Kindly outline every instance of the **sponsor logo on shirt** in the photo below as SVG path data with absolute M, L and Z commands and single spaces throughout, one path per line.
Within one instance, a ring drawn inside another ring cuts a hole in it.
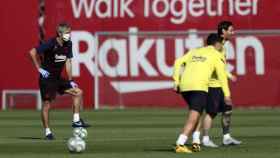
M 198 56 L 193 56 L 192 58 L 192 62 L 204 62 L 206 59 L 206 57 Z
M 66 58 L 68 58 L 64 55 L 57 55 L 56 53 L 55 58 L 55 62 L 57 63 L 58 62 L 62 62 L 66 61 Z

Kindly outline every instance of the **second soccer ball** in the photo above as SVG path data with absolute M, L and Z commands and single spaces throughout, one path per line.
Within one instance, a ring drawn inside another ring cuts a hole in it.
M 81 127 L 77 127 L 79 128 L 74 128 L 73 131 L 73 136 L 75 137 L 79 137 L 83 139 L 87 138 L 88 133 L 86 129 Z

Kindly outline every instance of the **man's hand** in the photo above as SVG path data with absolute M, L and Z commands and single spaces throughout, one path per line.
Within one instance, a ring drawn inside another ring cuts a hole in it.
M 77 85 L 74 81 L 70 81 L 70 86 L 71 84 L 72 88 L 77 88 L 78 87 L 78 83 Z
M 174 85 L 174 86 L 173 90 L 177 93 L 180 93 L 180 89 L 178 85 Z
M 42 68 L 39 68 L 38 70 L 40 74 L 41 74 L 43 78 L 48 78 L 50 74 L 50 73 Z
M 225 97 L 224 100 L 226 105 L 232 105 L 233 104 L 231 98 L 229 97 Z
M 236 82 L 237 81 L 237 77 L 235 75 L 231 75 L 233 76 L 230 78 L 231 81 Z

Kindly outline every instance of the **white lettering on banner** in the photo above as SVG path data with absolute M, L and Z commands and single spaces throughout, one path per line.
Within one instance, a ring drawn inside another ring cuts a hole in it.
M 112 15 L 112 11 L 111 13 L 112 9 L 108 6 L 112 6 L 111 4 L 111 0 L 98 0 L 95 5 L 96 15 L 101 18 L 108 18 Z M 106 6 L 107 6 L 105 11 L 103 13 L 101 10 L 101 6 L 103 2 Z
M 90 33 L 86 31 L 72 31 L 71 35 L 71 39 L 73 44 L 72 49 L 73 47 L 74 60 L 72 60 L 73 68 L 72 70 L 73 76 L 80 76 L 80 65 L 83 64 L 89 71 L 92 76 L 93 76 L 97 73 L 94 72 L 94 67 L 95 63 L 93 60 L 93 59 L 95 56 L 95 51 L 94 53 L 95 47 L 94 49 L 95 45 L 94 42 L 95 40 L 91 33 Z M 84 42 L 87 44 L 87 48 L 88 48 L 85 52 L 81 52 L 80 48 L 79 46 L 80 42 Z M 100 71 L 98 74 L 101 75 Z
M 260 40 L 252 36 L 247 36 L 249 37 L 238 37 L 236 38 L 237 44 L 237 64 L 236 62 L 237 68 L 237 74 L 244 75 L 246 74 L 246 69 L 245 71 L 246 66 L 245 61 L 245 53 L 247 48 L 253 48 L 255 53 L 255 61 L 256 65 L 255 70 L 256 68 L 256 74 L 260 75 L 264 75 L 265 71 L 264 67 L 264 49 Z
M 166 61 L 166 54 L 167 54 L 165 50 L 165 40 L 163 39 L 158 39 L 156 42 L 156 56 L 157 56 L 156 60 L 157 64 L 159 67 L 159 71 L 165 76 L 170 76 L 168 75 L 172 74 L 173 70 L 173 66 L 168 66 L 165 61 Z
M 152 10 L 156 16 L 161 18 L 166 16 L 168 14 L 169 8 L 169 4 L 168 0 L 154 0 L 154 3 L 152 5 Z M 158 8 L 158 7 L 161 3 L 162 4 L 164 9 L 163 8 L 161 12 Z
M 182 24 L 186 22 L 188 18 L 192 17 L 196 18 L 206 16 L 228 16 L 226 15 L 235 16 L 241 16 L 258 15 L 258 0 L 144 0 L 142 6 L 132 6 L 140 3 L 132 3 L 137 0 L 71 0 L 71 4 L 72 10 L 74 17 L 78 19 L 82 16 L 84 16 L 87 18 L 92 18 L 94 14 L 96 17 L 101 19 L 120 18 L 140 18 L 135 16 L 135 12 L 139 13 L 143 13 L 143 15 L 138 15 L 154 20 L 154 18 L 168 18 L 172 24 Z M 104 6 L 107 8 L 105 10 L 100 6 Z
M 99 50 L 98 55 L 99 75 L 103 74 L 109 77 L 139 77 L 145 75 L 152 77 L 156 77 L 160 76 L 164 77 L 168 77 L 172 76 L 172 66 L 166 63 L 166 58 L 170 57 L 169 53 L 174 53 L 176 58 L 183 55 L 184 51 L 195 47 L 199 47 L 203 45 L 203 41 L 201 37 L 197 36 L 196 30 L 191 30 L 192 33 L 186 37 L 178 37 L 174 36 L 174 39 L 170 40 L 171 39 L 157 38 L 152 39 L 149 37 L 144 37 L 139 40 L 137 35 L 138 29 L 134 27 L 129 29 L 130 36 L 129 34 L 128 37 L 116 38 L 108 36 L 104 36 L 99 42 L 98 46 Z M 265 75 L 264 54 L 264 49 L 261 41 L 256 36 L 245 36 L 235 38 L 235 48 L 232 43 L 228 42 L 226 45 L 227 53 L 227 59 L 231 60 L 231 64 L 227 64 L 230 71 L 235 71 L 237 75 L 246 75 L 246 53 L 251 53 L 245 50 L 251 47 L 255 54 L 256 75 Z M 96 54 L 94 51 L 94 38 L 91 33 L 84 31 L 72 31 L 73 50 L 75 57 L 73 61 L 73 76 L 80 76 L 80 65 L 83 63 L 93 77 L 96 73 L 94 72 L 95 58 Z M 108 60 L 108 56 L 110 52 L 114 53 L 118 56 L 116 64 L 112 66 Z M 79 42 L 85 42 L 88 46 L 86 52 L 81 52 L 79 46 Z M 150 62 L 152 59 L 147 57 L 147 55 L 155 52 L 155 63 Z M 168 45 L 174 45 L 174 51 L 168 53 L 166 47 Z M 140 74 L 139 72 L 141 68 L 145 74 Z
M 245 1 L 243 0 L 243 2 L 240 0 L 236 0 L 236 3 L 235 8 L 236 12 L 240 14 L 241 15 L 248 15 L 251 11 L 252 8 L 250 8 L 251 4 L 250 5 L 250 0 L 245 0 Z M 243 8 L 245 9 L 242 9 Z
M 135 16 L 133 12 L 129 7 L 132 4 L 133 0 L 71 0 L 72 11 L 75 18 L 79 18 L 83 15 L 83 11 L 84 13 L 86 18 L 92 18 L 92 17 L 94 13 L 97 17 L 102 19 L 107 18 L 117 17 L 119 16 L 123 18 L 126 17 L 134 18 Z M 104 12 L 102 7 L 102 10 L 101 8 L 102 3 L 106 6 L 106 10 Z
M 115 18 L 118 17 L 119 13 L 118 15 L 118 9 L 119 5 L 118 4 L 118 0 L 114 0 L 114 16 Z
M 186 1 L 182 0 L 172 0 L 170 6 L 171 4 L 170 12 L 175 16 L 171 18 L 170 21 L 175 24 L 180 24 L 184 22 L 184 19 L 188 18 L 187 17 L 187 13 L 183 11 L 186 10 L 187 6 Z M 178 8 L 176 8 L 176 3 L 177 5 L 180 1 L 182 5 L 181 4 L 181 9 L 178 10 Z
M 184 40 L 182 39 L 175 39 L 175 43 L 176 45 L 175 50 L 175 54 L 176 56 L 174 57 L 178 58 L 182 56 L 183 56 L 184 52 Z
M 203 46 L 203 38 L 199 38 L 196 33 L 197 31 L 193 29 L 191 29 L 189 30 L 190 34 L 185 41 L 185 44 L 186 48 L 191 49 L 197 48 Z
M 149 37 L 145 37 L 139 42 L 137 34 L 138 29 L 134 27 L 129 29 L 130 36 L 122 38 L 116 38 L 108 36 L 105 36 L 106 39 L 98 40 L 98 75 L 100 76 L 103 74 L 109 77 L 139 77 L 144 75 L 139 73 L 140 68 L 144 71 L 146 76 L 153 77 L 168 77 L 172 76 L 172 65 L 168 66 L 165 59 L 169 57 L 168 53 L 175 53 L 175 57 L 177 58 L 183 55 L 185 50 L 202 46 L 203 42 L 202 38 L 197 36 L 197 31 L 193 29 L 191 34 L 186 37 L 175 37 L 172 41 L 161 38 L 152 39 Z M 246 53 L 252 53 L 245 50 L 251 47 L 255 54 L 256 75 L 265 75 L 264 54 L 264 49 L 261 41 L 256 36 L 245 36 L 235 38 L 235 46 L 228 41 L 225 46 L 227 51 L 226 58 L 236 64 L 228 64 L 228 68 L 230 72 L 235 71 L 237 75 L 246 75 Z M 72 39 L 74 56 L 73 65 L 73 76 L 79 77 L 82 63 L 88 70 L 92 76 L 96 75 L 94 69 L 96 58 L 94 38 L 91 33 L 84 31 L 72 31 Z M 111 84 L 115 90 L 121 93 L 126 93 L 161 89 L 172 88 L 172 81 L 134 81 L 129 80 L 127 81 L 112 81 Z M 108 56 L 112 51 L 118 56 L 116 64 L 114 66 L 110 65 L 110 61 L 108 60 Z M 79 46 L 79 42 L 85 42 L 87 45 L 87 50 L 82 53 Z M 155 57 L 156 63 L 152 64 L 151 59 L 147 57 L 147 53 L 155 53 Z M 174 52 L 166 52 L 166 45 L 174 45 Z M 174 44 L 169 43 L 174 41 Z M 150 49 L 154 47 L 153 51 Z M 154 84 L 156 82 L 159 84 Z
M 123 76 L 127 76 L 128 75 L 127 68 L 127 61 L 126 63 L 127 55 L 126 49 L 127 43 L 126 45 L 126 40 L 122 40 L 108 39 L 102 45 L 99 50 L 99 64 L 105 75 L 111 77 Z M 115 67 L 111 66 L 110 65 L 108 59 L 108 55 L 110 52 L 110 50 L 114 50 L 114 54 L 115 52 L 118 56 L 118 62 Z
M 124 81 L 118 82 L 120 81 L 113 81 L 110 83 L 114 89 L 120 93 L 126 93 L 141 92 L 155 90 L 168 89 L 173 86 L 173 82 L 171 81 L 163 81 L 159 80 L 159 81 Z
M 128 17 L 132 18 L 135 17 L 135 16 L 132 11 L 129 7 L 133 1 L 134 0 L 121 0 L 120 9 L 120 17 L 125 17 L 125 13 L 126 15 L 127 13 Z
M 194 16 L 194 17 L 198 17 L 203 15 L 204 14 L 204 10 L 203 9 L 205 6 L 205 2 L 204 0 L 200 0 L 196 1 L 196 3 L 193 2 L 196 0 L 190 0 L 189 7 L 190 14 Z
M 79 18 L 81 15 L 83 11 L 84 8 L 84 12 L 87 18 L 91 18 L 94 7 L 95 0 L 91 0 L 89 5 L 87 0 L 79 0 L 77 5 L 77 0 L 71 0 L 71 4 L 73 12 L 75 18 Z
M 148 51 L 152 46 L 154 44 L 154 40 L 152 39 L 145 40 L 143 41 L 141 47 L 140 45 L 138 49 L 138 39 L 137 35 L 130 35 L 129 38 L 130 43 L 129 47 L 130 51 L 130 57 L 131 75 L 134 76 L 139 76 L 139 67 L 141 66 L 143 69 L 148 75 L 149 76 L 158 76 L 158 74 L 157 72 L 150 63 L 147 59 L 146 56 L 149 51 Z M 137 28 L 132 28 L 128 29 L 130 30 L 129 32 L 133 33 L 137 33 Z
M 171 1 L 163 0 L 144 0 L 144 16 L 147 18 L 151 16 L 155 16 L 158 18 L 167 18 L 167 16 L 171 15 L 170 21 L 174 24 L 181 24 L 187 21 L 187 18 L 191 16 L 193 17 L 210 16 L 221 16 L 226 13 L 227 9 L 229 15 L 234 15 L 247 16 L 251 14 L 256 15 L 258 11 L 258 0 L 245 0 L 245 2 L 238 0 L 181 0 L 169 0 Z M 163 5 L 159 8 L 159 2 L 162 2 Z M 160 9 L 163 11 L 159 12 L 159 10 Z M 227 1 L 228 5 L 225 5 Z M 179 8 L 182 9 L 175 10 Z
M 252 14 L 252 15 L 256 15 L 257 13 L 258 0 L 231 0 L 227 1 L 229 2 L 229 15 L 235 15 L 235 12 L 237 15 L 246 16 Z

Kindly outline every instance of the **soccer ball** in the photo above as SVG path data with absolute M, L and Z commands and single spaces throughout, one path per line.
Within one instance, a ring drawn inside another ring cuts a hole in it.
M 86 144 L 84 140 L 79 137 L 72 137 L 68 139 L 67 146 L 69 151 L 73 153 L 78 153 L 83 152 L 86 148 Z
M 85 139 L 86 138 L 88 134 L 86 129 L 81 127 L 77 127 L 79 128 L 74 128 L 73 131 L 73 136 L 75 137 L 79 137 L 83 139 Z

